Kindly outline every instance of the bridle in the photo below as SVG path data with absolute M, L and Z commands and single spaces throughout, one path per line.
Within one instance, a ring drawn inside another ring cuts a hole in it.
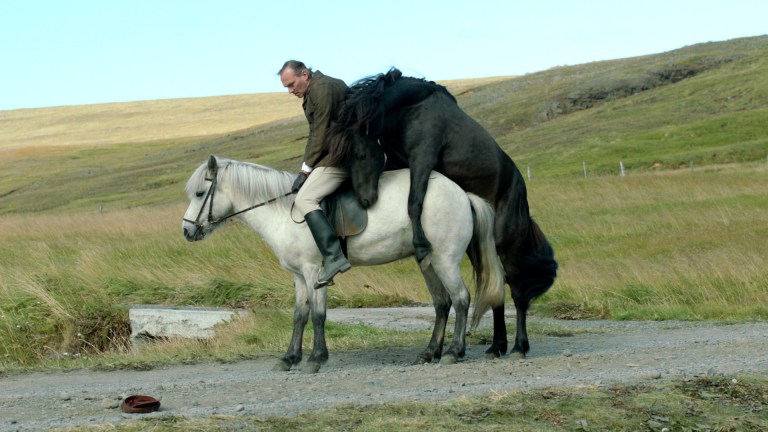
M 218 180 L 218 167 L 216 167 L 211 178 L 205 178 L 205 181 L 212 182 L 205 197 L 195 220 L 190 220 L 183 217 L 183 221 L 193 224 L 198 232 L 202 232 L 203 225 L 201 221 L 200 221 L 207 203 L 208 205 L 208 210 L 207 221 L 209 225 L 216 225 L 229 219 L 259 207 L 264 206 L 284 197 L 291 196 L 294 192 L 291 191 L 287 193 L 241 210 L 229 214 L 219 218 L 214 218 L 212 213 L 214 196 Z

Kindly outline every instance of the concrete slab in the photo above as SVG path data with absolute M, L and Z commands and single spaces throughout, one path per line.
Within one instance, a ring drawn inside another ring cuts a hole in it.
M 248 311 L 223 308 L 189 307 L 169 307 L 150 305 L 137 305 L 129 307 L 129 317 L 131 328 L 131 342 L 139 342 L 143 340 L 174 338 L 186 338 L 205 339 L 215 336 L 214 326 L 229 321 L 234 317 L 247 315 Z

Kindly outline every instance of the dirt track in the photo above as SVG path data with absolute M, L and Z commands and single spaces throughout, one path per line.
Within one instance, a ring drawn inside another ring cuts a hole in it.
M 282 416 L 349 403 L 370 404 L 410 400 L 429 401 L 553 386 L 595 386 L 712 374 L 736 374 L 765 375 L 768 371 L 768 323 L 721 325 L 705 323 L 653 322 L 557 321 L 559 325 L 585 332 L 572 337 L 531 337 L 532 351 L 526 360 L 501 359 L 492 361 L 484 360 L 485 346 L 469 346 L 466 360 L 448 367 L 436 364 L 410 366 L 420 349 L 400 349 L 331 354 L 331 359 L 318 374 L 271 371 L 277 359 L 271 358 L 224 365 L 216 364 L 176 366 L 150 371 L 39 373 L 0 377 L 0 431 L 48 430 L 58 427 L 135 421 L 143 416 L 171 416 L 204 417 L 215 414 L 235 415 Z M 404 329 L 431 328 L 431 308 L 406 308 L 402 309 L 338 309 L 330 311 L 328 319 L 337 322 L 365 322 L 369 324 Z M 120 396 L 145 393 L 162 399 L 162 409 L 157 413 L 142 415 L 121 414 L 117 408 Z M 555 322 L 533 318 L 530 322 Z

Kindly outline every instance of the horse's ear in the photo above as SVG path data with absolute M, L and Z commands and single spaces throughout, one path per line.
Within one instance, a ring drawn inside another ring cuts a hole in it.
M 398 79 L 402 76 L 402 72 L 398 69 L 394 67 L 392 67 L 388 72 L 388 76 L 390 80 L 390 81 L 394 81 Z
M 217 160 L 215 156 L 213 155 L 211 155 L 208 161 L 208 167 L 209 171 L 215 171 L 217 168 Z

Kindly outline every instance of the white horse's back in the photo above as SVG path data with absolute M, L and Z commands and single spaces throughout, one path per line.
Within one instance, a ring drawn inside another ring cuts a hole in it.
M 394 261 L 414 254 L 412 238 L 413 234 L 407 207 L 407 196 L 410 184 L 409 169 L 389 171 L 382 174 L 379 187 L 379 198 L 376 204 L 368 210 L 368 226 L 361 234 L 349 238 L 348 243 L 349 258 L 353 265 L 376 265 Z M 426 234 L 434 246 L 435 255 L 450 256 L 452 260 L 461 259 L 472 237 L 472 213 L 470 203 L 465 191 L 440 173 L 432 172 L 425 199 L 422 220 Z

